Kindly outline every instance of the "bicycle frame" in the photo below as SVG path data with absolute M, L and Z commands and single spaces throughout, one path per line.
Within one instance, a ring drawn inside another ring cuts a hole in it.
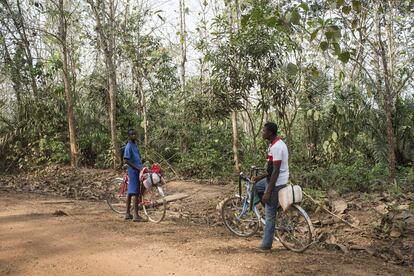
M 260 214 L 260 213 L 255 205 L 251 206 L 252 203 L 253 205 L 252 193 L 252 189 L 254 189 L 254 183 L 252 186 L 252 183 L 250 179 L 252 176 L 254 171 L 256 175 L 256 177 L 259 170 L 263 170 L 265 169 L 254 167 L 256 166 L 252 166 L 250 172 L 250 177 L 245 176 L 242 171 L 239 176 L 239 194 L 237 195 L 236 196 L 243 200 L 243 208 L 240 214 L 237 218 L 237 219 L 241 219 L 242 217 L 243 216 L 251 210 L 254 212 L 259 222 L 265 225 L 265 220 Z M 247 194 L 247 196 L 243 196 L 242 193 L 242 181 L 244 181 L 245 185 L 245 189 Z
M 116 181 L 120 181 L 118 182 L 122 183 L 122 186 L 120 194 L 122 196 L 126 196 L 128 181 L 128 174 L 127 170 L 125 170 L 124 175 L 124 177 L 122 178 L 118 177 L 117 179 L 116 177 Z
M 120 196 L 125 197 L 127 196 L 128 182 L 128 172 L 129 171 L 125 170 L 123 178 L 119 177 L 114 180 L 121 182 L 119 183 L 122 183 L 121 189 Z M 153 184 L 157 189 L 159 191 L 160 195 L 165 196 L 165 194 L 163 190 L 161 185 L 155 184 Z M 146 204 L 141 199 L 139 203 L 139 205 L 141 205 Z M 161 181 L 165 182 L 164 180 Z M 142 185 L 141 183 L 140 185 Z
M 256 234 L 262 224 L 262 229 L 266 224 L 265 216 L 263 210 L 257 201 L 255 187 L 256 183 L 252 182 L 252 176 L 255 171 L 257 176 L 258 170 L 264 170 L 251 166 L 250 177 L 240 173 L 238 182 L 239 186 L 236 195 L 225 200 L 221 209 L 221 213 L 225 226 L 234 234 L 241 237 L 249 237 Z M 275 232 L 273 236 L 274 240 L 281 242 L 283 246 L 290 250 L 297 252 L 302 252 L 308 248 L 312 243 L 312 238 L 314 235 L 314 230 L 310 218 L 300 205 L 293 204 L 289 210 L 283 211 L 281 207 L 277 205 L 277 219 L 275 222 Z
M 252 183 L 250 177 L 245 176 L 242 172 L 241 172 L 239 176 L 239 194 L 235 196 L 240 198 L 244 201 L 242 210 L 240 213 L 236 218 L 239 220 L 246 214 L 251 211 L 253 211 L 256 216 L 258 220 L 262 225 L 266 225 L 265 218 L 263 218 L 256 206 L 257 205 L 250 206 L 253 204 L 252 193 L 252 189 L 256 188 L 255 187 Z M 292 231 L 293 229 L 291 225 L 286 228 L 279 227 L 276 222 L 275 229 L 279 230 Z M 258 170 L 264 170 L 266 169 L 259 168 L 252 166 L 250 175 L 252 175 L 253 171 L 255 171 L 257 176 Z M 245 185 L 245 191 L 246 189 L 247 196 L 242 195 L 242 181 L 244 181 Z M 300 205 L 299 208 L 301 208 Z M 307 216 L 306 212 L 305 213 Z

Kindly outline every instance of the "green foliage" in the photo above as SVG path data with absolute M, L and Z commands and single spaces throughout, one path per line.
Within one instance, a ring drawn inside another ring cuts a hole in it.
M 367 166 L 367 161 L 362 158 L 356 158 L 348 163 L 343 162 L 336 164 L 332 164 L 326 167 L 324 166 L 313 166 L 305 169 L 294 165 L 292 168 L 293 181 L 306 187 L 327 190 L 334 189 L 341 193 L 354 192 L 369 192 L 387 189 L 387 185 L 385 185 L 387 177 L 387 168 L 386 164 L 378 163 L 371 166 Z
M 343 63 L 347 63 L 349 61 L 350 57 L 350 53 L 348 52 L 343 52 L 338 55 L 339 60 L 343 62 Z
M 324 41 L 322 41 L 319 46 L 320 46 L 320 48 L 324 51 L 326 51 L 327 50 L 329 45 L 328 42 Z
M 57 140 L 52 140 L 40 139 L 39 144 L 39 146 L 40 152 L 44 154 L 42 155 L 49 159 L 48 161 L 54 163 L 66 163 L 70 161 L 70 159 L 68 149 L 65 143 L 61 141 Z M 42 158 L 40 155 L 38 158 Z
M 99 168 L 107 168 L 111 167 L 112 161 L 112 154 L 110 150 L 108 148 L 110 147 L 107 147 L 107 148 L 99 153 L 94 161 L 94 167 Z
M 240 20 L 233 2 L 227 1 L 227 8 L 210 23 L 204 18 L 197 27 L 196 49 L 201 54 L 198 72 L 187 75 L 185 90 L 181 92 L 177 66 L 177 49 L 149 29 L 148 20 L 167 21 L 156 11 L 143 9 L 132 0 L 130 12 L 117 16 L 112 28 L 116 35 L 113 48 L 117 66 L 117 140 L 124 144 L 127 139 L 126 130 L 130 127 L 137 129 L 142 156 L 146 162 L 158 162 L 186 177 L 205 178 L 229 178 L 233 176 L 232 130 L 230 116 L 232 110 L 238 113 L 239 147 L 238 151 L 242 169 L 247 171 L 251 164 L 263 165 L 267 146 L 259 134 L 265 119 L 277 122 L 290 150 L 290 163 L 293 182 L 304 184 L 307 192 L 322 202 L 326 196 L 321 190 L 336 189 L 341 192 L 387 190 L 396 195 L 408 190 L 414 190 L 414 100 L 410 88 L 404 87 L 391 99 L 392 123 L 398 172 L 396 184 L 386 185 L 388 149 L 386 135 L 385 104 L 382 66 L 378 66 L 378 43 L 375 30 L 371 29 L 374 18 L 387 19 L 387 1 L 379 3 L 379 9 L 370 8 L 374 1 L 335 0 L 327 1 L 261 1 L 242 1 Z M 63 58 L 61 46 L 54 36 L 58 31 L 55 24 L 59 14 L 53 9 L 44 11 L 46 33 L 27 32 L 33 59 L 28 58 L 26 45 L 16 32 L 32 23 L 30 6 L 24 6 L 20 26 L 15 26 L 8 13 L 0 15 L 1 23 L 6 26 L 0 36 L 0 47 L 9 51 L 1 51 L 2 94 L 0 100 L 0 167 L 6 169 L 56 163 L 69 164 L 69 150 L 66 102 L 62 80 Z M 70 36 L 70 80 L 72 87 L 80 166 L 108 168 L 112 162 L 110 129 L 107 67 L 100 55 L 104 46 L 87 11 L 66 12 Z M 412 20 L 408 3 L 395 3 L 393 24 L 385 25 L 393 28 L 394 53 L 385 57 L 396 56 L 392 74 L 387 74 L 394 88 L 412 72 Z M 144 148 L 144 109 L 148 126 L 148 146 Z M 19 15 L 16 3 L 10 0 L 12 12 Z M 103 28 L 111 28 L 106 19 Z M 358 39 L 361 34 L 367 37 L 363 40 Z M 73 20 L 72 13 L 81 19 Z M 191 36 L 190 32 L 179 37 Z
M 229 161 L 227 160 L 231 159 L 231 152 L 223 153 L 218 149 L 214 147 L 214 144 L 207 145 L 201 144 L 203 145 L 194 145 L 188 153 L 182 154 L 180 162 L 179 171 L 180 174 L 186 177 L 204 178 L 205 179 L 210 178 L 217 179 L 223 177 L 229 177 L 232 172 L 232 167 Z M 218 139 L 216 139 L 216 143 L 218 143 Z
M 396 182 L 399 186 L 402 191 L 414 191 L 414 168 L 412 164 L 411 167 L 404 167 L 402 166 L 398 167 L 398 171 L 397 180 Z
M 295 64 L 291 63 L 290 62 L 287 66 L 287 72 L 291 75 L 296 75 L 299 69 L 298 68 Z
M 26 144 L 21 141 L 17 141 L 14 145 L 10 145 L 10 149 L 14 154 L 11 156 L 9 156 L 9 160 L 17 164 L 22 168 L 29 169 L 33 166 L 38 165 L 42 165 L 50 163 L 66 163 L 70 161 L 69 151 L 66 144 L 57 139 L 58 137 L 51 138 L 46 136 L 34 142 L 30 142 Z

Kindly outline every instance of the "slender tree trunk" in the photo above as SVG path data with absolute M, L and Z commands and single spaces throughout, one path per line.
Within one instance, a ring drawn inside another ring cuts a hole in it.
M 393 4 L 394 0 L 388 0 L 387 3 L 388 7 L 388 11 L 386 15 L 383 15 L 385 23 L 387 39 L 387 43 L 386 44 L 388 48 L 388 53 L 387 57 L 389 62 L 388 65 L 388 71 L 391 77 L 390 79 L 389 77 L 389 82 L 390 86 L 394 88 L 393 90 L 395 90 L 395 84 L 394 80 L 395 72 L 394 68 L 395 60 L 395 54 L 396 56 L 393 37 L 394 39 L 394 13 Z M 386 16 L 388 16 L 388 21 L 387 23 Z
M 35 101 L 37 104 L 38 96 L 38 89 L 36 79 L 33 68 L 33 57 L 31 51 L 31 46 L 28 38 L 26 32 L 26 27 L 24 19 L 21 8 L 20 0 L 16 1 L 18 12 L 13 11 L 10 5 L 7 0 L 0 0 L 7 10 L 13 22 L 17 32 L 19 35 L 20 39 L 17 43 L 21 45 L 24 53 L 26 57 L 26 61 L 30 69 L 30 82 Z
M 88 0 L 95 15 L 97 29 L 103 48 L 105 59 L 106 71 L 108 78 L 108 91 L 110 103 L 109 112 L 111 135 L 113 162 L 113 167 L 116 168 L 121 162 L 119 152 L 119 144 L 117 139 L 116 116 L 117 90 L 117 83 L 115 59 L 114 53 L 115 41 L 115 32 L 114 28 L 115 16 L 115 3 L 111 0 L 109 2 L 109 12 L 104 10 L 100 12 L 97 10 L 102 8 L 101 1 L 98 1 L 98 6 L 96 6 L 93 0 Z M 107 22 L 103 27 L 102 21 L 107 16 Z
M 141 30 L 139 26 L 137 33 L 137 40 L 138 44 L 135 50 L 134 54 L 134 58 L 132 63 L 133 65 L 132 72 L 133 70 L 133 76 L 135 93 L 138 100 L 138 116 L 141 117 L 141 115 L 143 120 L 144 140 L 144 148 L 148 148 L 148 123 L 147 114 L 146 101 L 145 92 L 143 86 L 144 73 L 142 66 L 142 57 L 140 45 L 141 34 Z M 129 7 L 129 0 L 127 3 L 127 7 Z M 125 22 L 128 20 L 125 16 Z
M 180 39 L 181 59 L 180 65 L 181 69 L 180 76 L 181 87 L 181 91 L 184 97 L 186 83 L 185 72 L 185 65 L 187 60 L 186 55 L 187 55 L 186 34 L 185 10 L 185 0 L 179 0 L 180 7 L 179 12 L 180 10 Z
M 391 104 L 387 100 L 385 104 L 386 122 L 386 129 L 388 149 L 388 157 L 389 177 L 389 181 L 390 183 L 394 183 L 396 178 L 396 166 L 395 145 L 395 137 L 393 128 L 392 115 Z
M 145 93 L 143 89 L 142 80 L 140 79 L 138 80 L 140 92 L 140 103 L 142 110 L 143 123 L 144 135 L 144 147 L 147 148 L 148 146 L 148 128 L 147 113 L 146 102 Z
M 109 72 L 109 88 L 110 110 L 110 119 L 111 135 L 112 147 L 114 162 L 113 166 L 115 168 L 119 165 L 121 161 L 118 153 L 119 149 L 119 144 L 117 138 L 116 122 L 116 118 L 117 86 L 117 82 L 116 75 L 115 66 L 111 57 L 107 55 L 107 69 Z
M 396 178 L 396 173 L 395 138 L 392 118 L 394 105 L 393 102 L 395 96 L 390 83 L 388 63 L 386 50 L 382 39 L 381 30 L 381 20 L 378 14 L 377 33 L 380 53 L 381 55 L 381 63 L 383 72 L 383 76 L 385 89 L 383 90 L 384 108 L 386 116 L 386 130 L 388 149 L 388 156 L 389 178 L 389 182 L 394 183 Z
M 139 76 L 137 70 L 138 72 L 138 69 L 135 64 L 135 61 L 132 70 L 133 75 L 132 77 L 134 85 L 134 92 L 137 99 L 137 106 L 138 104 L 137 113 L 138 117 L 141 117 L 142 113 L 141 93 L 141 86 Z
M 232 111 L 231 115 L 232 123 L 233 142 L 232 144 L 233 148 L 233 153 L 234 167 L 236 172 L 239 172 L 240 168 L 238 152 L 238 136 L 237 119 L 237 115 L 236 111 Z
M 73 55 L 70 50 L 68 53 L 68 57 L 70 66 L 71 82 L 71 86 L 73 91 L 76 91 L 77 83 L 77 74 L 76 69 L 77 71 L 76 65 L 76 61 L 74 55 Z M 73 33 L 70 37 L 70 45 L 74 45 L 75 41 L 74 43 Z M 74 94 L 74 104 L 76 101 L 76 94 Z
M 32 89 L 35 100 L 36 102 L 38 99 L 38 90 L 36 78 L 33 68 L 33 56 L 32 56 L 30 43 L 26 33 L 26 28 L 25 26 L 20 4 L 20 0 L 17 0 L 17 4 L 19 13 L 19 20 L 22 28 L 21 29 L 20 35 L 25 49 L 25 53 L 27 58 L 27 62 L 30 68 L 31 84 Z M 17 24 L 17 29 L 20 29 Z
M 237 113 L 234 109 L 231 113 L 232 127 L 232 136 L 233 140 L 232 142 L 234 166 L 235 171 L 238 172 L 240 171 L 239 157 L 238 152 L 239 151 L 238 146 L 238 128 L 237 117 Z M 233 9 L 231 1 L 228 4 L 228 18 L 230 27 L 229 32 L 230 30 L 230 35 L 232 38 L 234 31 L 234 27 L 235 21 L 234 23 Z M 235 59 L 235 64 L 237 61 L 235 57 Z
M 71 166 L 75 168 L 78 164 L 78 154 L 75 123 L 73 107 L 73 100 L 72 93 L 71 84 L 69 76 L 69 62 L 68 58 L 67 37 L 67 24 L 64 12 L 64 0 L 59 0 L 59 33 L 62 53 L 63 59 L 63 70 L 62 74 L 64 86 L 64 92 L 66 101 L 67 111 L 67 115 L 69 135 L 70 146 L 71 160 Z
M 8 64 L 10 69 L 10 72 L 9 72 L 11 80 L 13 84 L 13 90 L 15 91 L 17 104 L 17 121 L 20 122 L 23 116 L 23 108 L 21 96 L 21 76 L 19 71 L 13 63 L 11 56 L 6 43 L 5 42 L 4 37 L 1 31 L 0 32 L 0 40 L 3 42 L 5 59 L 5 64 Z
M 179 0 L 180 10 L 179 8 L 180 18 L 180 43 L 181 57 L 180 66 L 181 70 L 180 74 L 181 92 L 183 98 L 185 103 L 187 98 L 186 91 L 186 69 L 185 67 L 187 59 L 187 44 L 186 21 L 186 13 L 185 0 Z M 189 141 L 187 133 L 187 122 L 184 118 L 184 126 L 183 131 L 181 136 L 180 145 L 181 149 L 184 153 L 188 151 L 188 147 Z M 183 113 L 183 118 L 185 117 Z
M 115 25 L 114 27 L 115 19 L 115 5 L 114 0 L 110 0 L 109 27 L 109 35 L 107 36 L 108 40 L 107 54 L 108 66 L 107 70 L 108 70 L 110 74 L 109 81 L 110 111 L 111 137 L 113 148 L 114 163 L 113 165 L 115 169 L 121 162 L 119 152 L 119 145 L 117 137 L 116 118 L 117 91 L 117 81 L 114 49 L 115 47 Z

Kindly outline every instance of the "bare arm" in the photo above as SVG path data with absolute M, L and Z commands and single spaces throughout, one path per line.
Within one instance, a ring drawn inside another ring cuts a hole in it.
M 131 160 L 125 159 L 124 159 L 126 164 L 131 167 L 138 171 L 141 169 L 139 168 L 131 162 L 129 161 Z

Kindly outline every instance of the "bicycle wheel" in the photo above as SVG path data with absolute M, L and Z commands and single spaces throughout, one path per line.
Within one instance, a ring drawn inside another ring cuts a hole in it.
M 143 195 L 141 204 L 143 208 L 143 210 L 149 221 L 156 223 L 160 222 L 164 219 L 166 212 L 166 202 L 162 188 L 155 185 L 153 185 L 150 191 L 146 190 Z
M 257 217 L 253 211 L 249 211 L 249 205 L 245 198 L 233 197 L 226 200 L 223 204 L 221 211 L 221 215 L 225 225 L 232 233 L 238 236 L 243 237 L 249 237 L 253 235 L 258 231 L 259 227 L 259 221 Z
M 311 221 L 309 217 L 305 211 L 301 207 L 297 205 L 292 205 L 288 210 L 284 211 L 280 208 L 277 215 L 277 224 L 275 232 L 279 240 L 285 248 L 295 252 L 302 252 L 306 250 L 310 245 L 312 241 L 313 226 Z
M 115 184 L 108 187 L 107 196 L 106 201 L 111 210 L 119 214 L 125 214 L 126 210 L 126 204 L 127 192 L 123 191 L 123 187 L 124 183 L 122 178 L 116 178 L 115 180 Z

